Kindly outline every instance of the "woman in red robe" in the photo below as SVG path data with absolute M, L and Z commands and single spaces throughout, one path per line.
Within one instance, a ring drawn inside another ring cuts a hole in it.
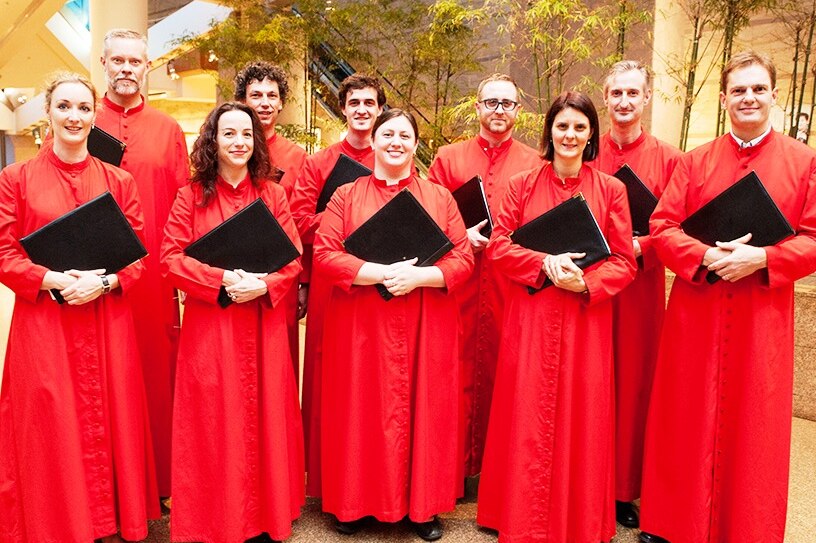
M 586 95 L 571 91 L 556 98 L 547 114 L 542 144 L 548 164 L 511 178 L 486 254 L 510 282 L 479 494 L 478 524 L 499 530 L 499 542 L 595 543 L 609 540 L 615 535 L 614 500 L 614 421 L 612 338 L 612 297 L 633 280 L 636 270 L 631 238 L 631 222 L 625 189 L 621 182 L 584 164 L 595 157 L 598 147 L 598 116 L 592 103 Z M 610 258 L 583 271 L 572 262 L 583 253 L 544 254 L 515 245 L 509 237 L 514 230 L 577 194 L 582 193 L 610 247 Z M 535 295 L 528 294 L 528 286 L 541 287 L 548 277 L 554 284 Z
M 255 274 L 212 267 L 185 255 L 184 248 L 260 197 L 300 252 L 301 246 L 282 186 L 266 179 L 270 169 L 262 127 L 256 114 L 245 104 L 229 102 L 210 112 L 191 155 L 194 172 L 191 184 L 180 190 L 166 226 L 161 256 L 165 272 L 177 288 L 187 293 L 177 363 L 172 449 L 172 495 L 171 540 L 211 543 L 233 543 L 250 539 L 264 541 L 286 539 L 304 501 L 303 442 L 296 383 L 291 368 L 284 298 L 301 270 L 298 259 L 272 274 Z M 235 303 L 223 309 L 216 300 L 222 285 Z
M 18 240 L 106 191 L 110 192 L 139 236 L 144 224 L 132 175 L 89 156 L 86 141 L 95 117 L 96 91 L 88 80 L 76 74 L 61 73 L 45 88 L 46 110 L 53 133 L 53 145 L 32 160 L 9 166 L 0 173 L 0 280 L 16 294 L 0 396 L 0 541 L 11 543 L 51 541 L 86 543 L 93 540 L 114 541 L 143 539 L 148 535 L 146 518 L 159 518 L 159 509 L 142 374 L 130 307 L 125 296 L 144 269 L 140 260 L 111 275 L 102 270 L 50 270 L 29 260 Z M 59 290 L 66 302 L 58 305 L 48 293 L 51 288 Z
M 473 258 L 461 216 L 448 190 L 414 176 L 413 159 L 417 144 L 417 126 L 412 116 L 403 110 L 391 109 L 379 117 L 373 128 L 374 174 L 343 186 L 336 191 L 323 216 L 314 245 L 315 270 L 334 281 L 324 327 L 322 387 L 322 482 L 323 510 L 336 515 L 338 532 L 352 533 L 360 528 L 363 517 L 372 516 L 381 521 L 396 522 L 407 516 L 419 536 L 428 541 L 440 538 L 443 532 L 435 514 L 453 509 L 461 481 L 457 443 L 460 393 L 457 339 L 450 324 L 457 322 L 457 304 L 450 292 L 463 283 L 473 269 Z M 364 261 L 345 252 L 342 241 L 403 189 L 410 190 L 453 243 L 455 247 L 432 266 L 416 268 L 414 260 L 385 265 Z M 386 303 L 374 287 L 382 283 L 395 297 Z

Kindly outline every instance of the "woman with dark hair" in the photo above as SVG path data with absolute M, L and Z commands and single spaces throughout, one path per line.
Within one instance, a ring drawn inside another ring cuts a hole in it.
M 296 246 L 302 248 L 281 187 L 268 179 L 270 169 L 262 127 L 256 113 L 244 104 L 228 102 L 213 110 L 205 121 L 190 157 L 194 170 L 191 183 L 179 191 L 166 226 L 161 257 L 165 273 L 177 288 L 187 293 L 179 347 L 175 389 L 172 450 L 172 541 L 226 542 L 283 540 L 289 536 L 293 519 L 298 518 L 304 499 L 302 432 L 297 389 L 291 367 L 283 297 L 302 268 L 296 260 L 274 273 L 258 274 L 212 267 L 185 255 L 184 248 L 260 197 Z M 234 303 L 223 309 L 216 300 L 223 285 Z
M 454 509 L 462 477 L 457 444 L 459 409 L 459 369 L 456 328 L 457 306 L 451 294 L 472 272 L 473 258 L 463 221 L 448 190 L 415 176 L 413 160 L 418 141 L 417 124 L 409 112 L 392 108 L 378 118 L 373 128 L 374 174 L 338 188 L 328 205 L 318 229 L 314 247 L 316 271 L 331 279 L 333 287 L 326 313 L 322 383 L 322 509 L 337 516 L 336 530 L 349 535 L 362 527 L 361 519 L 370 515 L 383 522 L 396 522 L 407 516 L 419 536 L 431 542 L 443 534 L 436 514 Z M 386 265 L 368 262 L 346 253 L 342 241 L 402 190 L 410 191 L 454 244 L 454 248 L 431 266 L 417 268 L 415 259 Z M 395 298 L 385 302 L 373 285 L 382 284 Z
M 160 517 L 142 371 L 130 306 L 125 295 L 144 271 L 140 260 L 113 274 L 103 270 L 53 270 L 31 262 L 19 240 L 106 191 L 112 195 L 137 235 L 142 236 L 143 219 L 135 182 L 130 174 L 88 155 L 87 139 L 95 118 L 97 91 L 84 76 L 65 72 L 57 74 L 45 87 L 46 112 L 53 139 L 34 159 L 8 166 L 0 174 L 0 280 L 16 294 L 0 395 L 0 542 L 89 541 L 121 542 L 119 535 L 128 540 L 141 540 L 148 536 L 147 519 Z M 48 291 L 58 290 L 66 302 L 58 305 Z
M 613 467 L 613 424 L 612 297 L 632 280 L 636 269 L 631 240 L 631 222 L 625 189 L 621 182 L 584 164 L 595 157 L 598 147 L 598 117 L 592 102 L 582 93 L 568 91 L 557 98 L 548 111 L 542 142 L 543 156 L 550 161 L 539 168 L 512 178 L 496 219 L 493 236 L 486 250 L 497 270 L 509 279 L 504 326 L 479 493 L 478 524 L 499 530 L 499 541 L 596 543 L 610 540 L 615 534 Z M 583 194 L 613 254 L 606 260 L 582 271 L 573 261 L 583 253 L 543 254 L 512 243 L 511 232 L 579 193 Z M 554 284 L 531 296 L 526 287 L 541 287 L 547 278 Z

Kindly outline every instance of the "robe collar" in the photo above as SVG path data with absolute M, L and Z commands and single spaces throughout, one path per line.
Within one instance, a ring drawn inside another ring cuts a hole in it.
M 513 142 L 513 138 L 511 137 L 497 146 L 493 147 L 491 145 L 487 140 L 480 135 L 476 135 L 476 140 L 479 146 L 482 150 L 490 159 L 494 159 L 508 151 Z
M 578 177 L 569 177 L 563 180 L 559 178 L 555 171 L 552 163 L 547 163 L 544 172 L 550 179 L 551 182 L 559 187 L 572 191 L 582 183 L 589 171 L 589 167 L 583 162 L 577 176 Z
M 272 146 L 278 138 L 278 134 L 276 131 L 272 136 L 266 139 L 267 148 L 268 147 Z
M 396 185 L 390 185 L 390 187 L 397 187 L 401 189 L 411 184 L 415 179 L 414 173 L 409 175 L 409 176 L 405 178 L 400 180 Z M 384 188 L 389 187 L 385 181 L 378 178 L 372 174 L 371 177 L 373 183 L 378 187 Z
M 105 95 L 102 100 L 104 107 L 105 107 L 119 114 L 125 114 L 123 113 L 132 114 L 139 113 L 144 109 L 146 101 L 143 95 L 141 95 L 141 103 L 134 107 L 127 109 L 119 105 L 112 101 Z
M 374 151 L 371 147 L 367 147 L 362 149 L 358 149 L 354 147 L 349 143 L 347 139 L 343 139 L 341 143 L 341 151 L 348 156 L 353 159 L 359 162 Z
M 740 150 L 755 147 L 759 145 L 763 141 L 764 141 L 773 128 L 769 125 L 766 131 L 756 138 L 748 141 L 744 141 L 736 136 L 732 130 L 730 134 Z
M 637 139 L 625 145 L 620 145 L 614 141 L 610 131 L 608 138 L 608 144 L 611 149 L 616 152 L 623 153 L 634 149 L 640 146 L 645 140 L 647 135 L 646 131 L 642 129 L 640 134 Z
M 75 163 L 68 163 L 61 160 L 54 151 L 53 146 L 48 149 L 47 154 L 49 161 L 61 170 L 68 173 L 81 172 L 89 165 L 91 157 L 90 152 L 82 161 Z
M 231 194 L 239 195 L 244 193 L 251 185 L 251 181 L 249 173 L 247 173 L 246 177 L 242 180 L 234 187 L 228 183 L 218 174 L 216 181 L 216 185 L 220 188 L 218 189 L 227 191 Z

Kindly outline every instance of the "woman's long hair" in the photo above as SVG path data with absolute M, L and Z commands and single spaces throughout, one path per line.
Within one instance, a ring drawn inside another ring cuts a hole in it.
M 200 130 L 200 136 L 194 143 L 191 155 L 192 174 L 191 182 L 202 187 L 202 199 L 201 206 L 205 207 L 209 204 L 216 192 L 216 182 L 218 174 L 218 149 L 217 136 L 219 119 L 225 112 L 238 110 L 246 113 L 252 119 L 253 135 L 253 151 L 247 165 L 251 182 L 255 187 L 259 187 L 270 178 L 275 181 L 279 180 L 281 170 L 273 169 L 270 163 L 263 127 L 257 115 L 251 107 L 239 102 L 226 102 L 209 113 Z

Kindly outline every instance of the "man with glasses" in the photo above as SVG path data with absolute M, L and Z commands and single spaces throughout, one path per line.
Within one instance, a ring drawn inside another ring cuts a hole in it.
M 457 291 L 461 319 L 460 355 L 463 363 L 464 415 L 463 439 L 464 443 L 464 476 L 472 476 L 480 473 L 494 381 L 503 307 L 503 286 L 499 277 L 493 273 L 491 264 L 481 253 L 489 240 L 479 231 L 485 226 L 484 222 L 468 229 L 468 236 L 476 258 L 474 273 L 470 280 Z M 429 179 L 454 191 L 476 175 L 481 176 L 491 214 L 495 216 L 506 191 L 507 181 L 512 175 L 538 166 L 541 160 L 536 150 L 512 138 L 513 128 L 520 109 L 518 87 L 510 76 L 503 74 L 493 74 L 482 81 L 478 87 L 476 107 L 480 124 L 478 136 L 468 140 L 441 147 L 428 173 Z

